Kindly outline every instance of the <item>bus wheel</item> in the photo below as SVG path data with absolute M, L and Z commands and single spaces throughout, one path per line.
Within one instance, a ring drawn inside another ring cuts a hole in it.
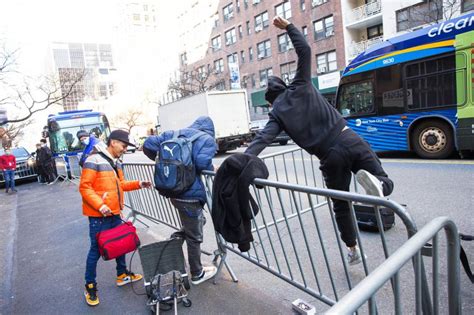
M 451 127 L 444 122 L 432 120 L 423 122 L 415 128 L 412 134 L 412 142 L 414 150 L 419 157 L 432 159 L 439 159 L 446 158 L 453 153 L 454 147 L 453 133 Z

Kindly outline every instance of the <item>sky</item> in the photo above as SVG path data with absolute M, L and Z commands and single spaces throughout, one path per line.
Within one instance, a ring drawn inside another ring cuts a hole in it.
M 118 22 L 118 3 L 123 2 L 133 2 L 125 0 L 39 0 L 0 0 L 0 40 L 11 49 L 18 49 L 17 69 L 23 74 L 34 77 L 49 74 L 45 72 L 48 68 L 50 43 L 55 42 L 93 42 L 112 43 L 114 36 L 114 27 Z M 156 4 L 159 28 L 167 31 L 158 32 L 155 44 L 163 43 L 158 52 L 154 55 L 148 51 L 145 58 L 163 59 L 161 66 L 154 75 L 161 77 L 167 76 L 172 72 L 174 59 L 178 63 L 178 49 L 173 38 L 178 35 L 170 31 L 177 29 L 175 15 L 179 5 L 180 9 L 192 0 L 169 1 L 165 0 L 148 0 Z M 35 123 L 27 133 L 35 135 L 30 138 L 25 139 L 29 147 L 35 143 L 47 116 L 48 112 L 36 116 Z M 141 58 L 129 59 L 130 64 L 136 63 L 137 68 L 143 68 L 146 61 Z M 58 112 L 62 108 L 55 108 L 49 112 Z

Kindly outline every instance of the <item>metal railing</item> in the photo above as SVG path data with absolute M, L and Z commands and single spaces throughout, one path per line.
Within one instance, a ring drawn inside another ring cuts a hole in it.
M 279 181 L 257 179 L 250 189 L 260 209 L 260 213 L 251 220 L 253 240 L 250 252 L 241 253 L 234 244 L 226 243 L 220 234 L 216 234 L 218 248 L 214 253 L 214 261 L 218 266 L 219 273 L 225 265 L 235 282 L 237 277 L 226 261 L 227 253 L 231 252 L 265 270 L 328 305 L 334 305 L 337 301 L 354 287 L 360 277 L 369 275 L 374 267 L 384 262 L 399 245 L 393 240 L 400 235 L 400 228 L 405 226 L 407 238 L 413 236 L 417 231 L 415 223 L 405 208 L 390 200 L 369 196 L 308 186 L 315 186 L 322 180 L 316 166 L 304 163 L 311 161 L 312 157 L 305 157 L 304 152 L 296 150 L 286 150 L 283 154 L 292 154 L 295 158 L 274 155 L 263 158 L 267 164 L 275 166 L 275 172 L 270 172 L 273 179 L 277 177 Z M 381 228 L 382 220 L 378 211 L 375 212 L 380 232 L 378 237 L 361 233 L 355 225 L 357 240 L 363 256 L 361 266 L 349 267 L 345 259 L 346 250 L 340 238 L 331 203 L 328 198 L 342 199 L 348 202 L 353 223 L 356 222 L 354 204 L 370 205 L 377 209 L 384 207 L 392 209 L 403 224 L 385 232 Z M 137 190 L 126 194 L 126 200 L 136 217 L 143 216 L 154 222 L 164 224 L 174 229 L 179 229 L 181 225 L 177 211 L 166 198 L 160 196 L 156 190 Z M 154 163 L 130 164 L 126 162 L 123 166 L 126 179 L 133 179 L 153 181 Z M 413 260 L 414 270 L 422 290 L 423 310 L 427 313 L 431 313 L 431 302 L 423 261 Z M 208 197 L 208 205 L 211 210 L 213 173 L 206 171 L 203 177 Z M 400 281 L 398 276 L 394 276 L 388 290 L 394 297 Z M 301 185 L 281 182 L 286 180 L 305 184 Z M 413 269 L 406 281 L 413 279 Z M 390 302 L 391 298 L 384 298 L 384 305 Z M 364 256 L 365 252 L 370 252 L 369 259 Z M 264 187 L 258 190 L 255 185 Z M 305 166 L 306 172 L 300 171 Z
M 378 0 L 358 7 L 354 9 L 346 15 L 346 24 L 349 24 L 357 22 L 367 18 L 378 14 L 381 13 L 381 2 L 382 1 Z
M 65 158 L 62 156 L 58 156 L 54 158 L 54 159 L 57 172 L 57 176 L 54 182 L 56 182 L 60 180 L 60 179 L 64 181 L 68 181 L 69 179 L 67 167 L 67 164 Z
M 433 240 L 432 259 L 433 273 L 433 297 L 432 314 L 440 314 L 440 305 L 439 290 L 440 284 L 439 265 L 438 232 L 444 228 L 446 234 L 447 242 L 448 294 L 449 314 L 461 314 L 460 285 L 460 275 L 459 254 L 460 248 L 459 241 L 459 237 L 456 225 L 448 217 L 439 217 L 434 219 L 426 225 L 403 245 L 376 269 L 362 281 L 327 312 L 327 314 L 351 314 L 357 311 L 362 304 L 369 301 L 369 309 L 375 313 L 374 295 L 392 276 L 397 278 L 401 269 L 410 259 L 414 259 L 417 266 L 421 266 L 421 252 L 425 245 L 429 240 Z M 416 271 L 416 292 L 415 296 L 416 300 L 416 314 L 421 314 L 422 312 L 420 275 L 422 271 L 418 267 Z M 399 286 L 395 286 L 395 314 L 401 314 L 403 299 L 399 297 L 401 294 Z
M 370 39 L 357 42 L 354 42 L 349 45 L 349 58 L 355 58 L 355 57 L 369 48 L 373 45 L 377 44 L 383 41 L 383 36 L 379 36 Z
M 78 156 L 68 156 L 69 169 L 70 173 L 71 180 L 74 182 L 76 182 L 80 180 L 82 169 L 79 164 L 79 160 L 80 160 Z

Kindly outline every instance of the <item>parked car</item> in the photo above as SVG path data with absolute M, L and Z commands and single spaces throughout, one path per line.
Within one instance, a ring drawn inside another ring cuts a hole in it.
M 35 160 L 33 156 L 23 147 L 11 148 L 12 153 L 16 158 L 16 164 L 15 181 L 32 180 L 37 180 L 37 172 L 35 166 Z M 3 172 L 0 172 L 0 183 L 3 187 L 5 181 L 3 176 Z M 5 154 L 4 149 L 0 149 L 0 155 Z
M 127 149 L 126 153 L 135 153 L 135 152 L 137 148 L 134 146 L 128 146 Z
M 255 136 L 259 131 L 263 130 L 263 129 L 268 121 L 268 120 L 264 119 L 266 120 L 260 120 L 252 121 L 251 124 L 251 130 Z M 273 143 L 278 143 L 281 145 L 286 145 L 291 138 L 287 135 L 285 131 L 282 131 L 273 141 Z

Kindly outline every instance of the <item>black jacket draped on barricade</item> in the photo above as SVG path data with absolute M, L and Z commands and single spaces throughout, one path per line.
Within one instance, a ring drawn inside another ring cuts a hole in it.
M 258 212 L 258 207 L 255 201 L 252 197 L 249 191 L 249 186 L 255 178 L 261 178 L 266 179 L 269 175 L 268 170 L 264 162 L 257 157 L 249 154 L 238 153 L 227 158 L 218 169 L 213 186 L 212 215 L 215 230 L 221 234 L 226 241 L 233 243 L 237 243 L 240 251 L 244 252 L 250 250 L 250 244 L 253 240 L 251 229 L 251 220 Z

